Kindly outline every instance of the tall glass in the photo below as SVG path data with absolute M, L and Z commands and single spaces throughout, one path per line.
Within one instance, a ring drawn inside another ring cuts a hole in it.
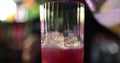
M 40 13 L 41 29 L 41 37 L 42 53 L 42 63 L 83 63 L 83 48 L 84 42 L 83 44 L 84 34 L 84 5 L 82 3 L 78 2 L 74 1 L 76 2 L 66 1 L 54 1 L 50 2 L 44 3 L 40 5 Z

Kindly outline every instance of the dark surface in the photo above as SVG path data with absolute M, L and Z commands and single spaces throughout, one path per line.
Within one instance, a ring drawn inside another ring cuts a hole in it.
M 116 35 L 104 27 L 100 25 L 97 21 L 96 19 L 95 21 L 95 17 L 94 19 L 93 15 L 90 10 L 86 4 L 85 2 L 85 40 L 84 38 L 85 42 L 85 63 L 90 63 L 90 56 L 91 46 L 93 46 L 92 39 L 93 41 L 95 36 L 98 32 L 99 33 L 107 34 L 113 37 L 117 40 L 118 40 L 120 39 L 116 36 L 118 35 Z

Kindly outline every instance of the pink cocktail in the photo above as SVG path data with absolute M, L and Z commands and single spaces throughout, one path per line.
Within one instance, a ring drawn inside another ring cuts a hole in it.
M 53 1 L 51 2 L 47 2 L 40 5 L 40 11 L 41 31 L 41 37 L 42 53 L 42 63 L 83 63 L 84 51 L 83 53 L 84 47 L 83 49 L 84 30 L 84 4 L 81 3 L 76 1 L 75 2 L 67 1 Z
M 42 63 L 83 63 L 83 57 L 84 55 L 83 48 L 69 49 L 56 48 L 52 48 L 51 46 L 51 48 L 43 47 L 42 50 Z

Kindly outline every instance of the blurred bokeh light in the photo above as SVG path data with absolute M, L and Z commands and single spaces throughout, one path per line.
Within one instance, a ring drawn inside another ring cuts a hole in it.
M 13 18 L 11 17 L 12 15 L 13 17 L 16 12 L 16 5 L 14 1 L 12 0 L 0 0 L 0 20 L 3 21 L 7 20 L 8 16 L 9 17 Z

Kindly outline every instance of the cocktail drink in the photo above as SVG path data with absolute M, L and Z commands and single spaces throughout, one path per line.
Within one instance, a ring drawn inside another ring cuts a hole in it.
M 84 5 L 81 3 L 77 2 L 63 1 L 65 2 L 61 1 L 62 2 L 55 1 L 51 1 L 53 2 L 42 3 L 44 4 L 40 5 L 40 10 L 41 32 L 41 37 L 42 53 L 42 63 L 83 63 L 84 51 L 84 47 L 83 49 L 84 44 L 83 40 L 84 34 Z
M 53 47 L 50 48 L 44 47 L 42 51 L 42 62 L 45 63 L 83 63 L 83 48 L 67 49 L 57 48 L 51 48 Z

